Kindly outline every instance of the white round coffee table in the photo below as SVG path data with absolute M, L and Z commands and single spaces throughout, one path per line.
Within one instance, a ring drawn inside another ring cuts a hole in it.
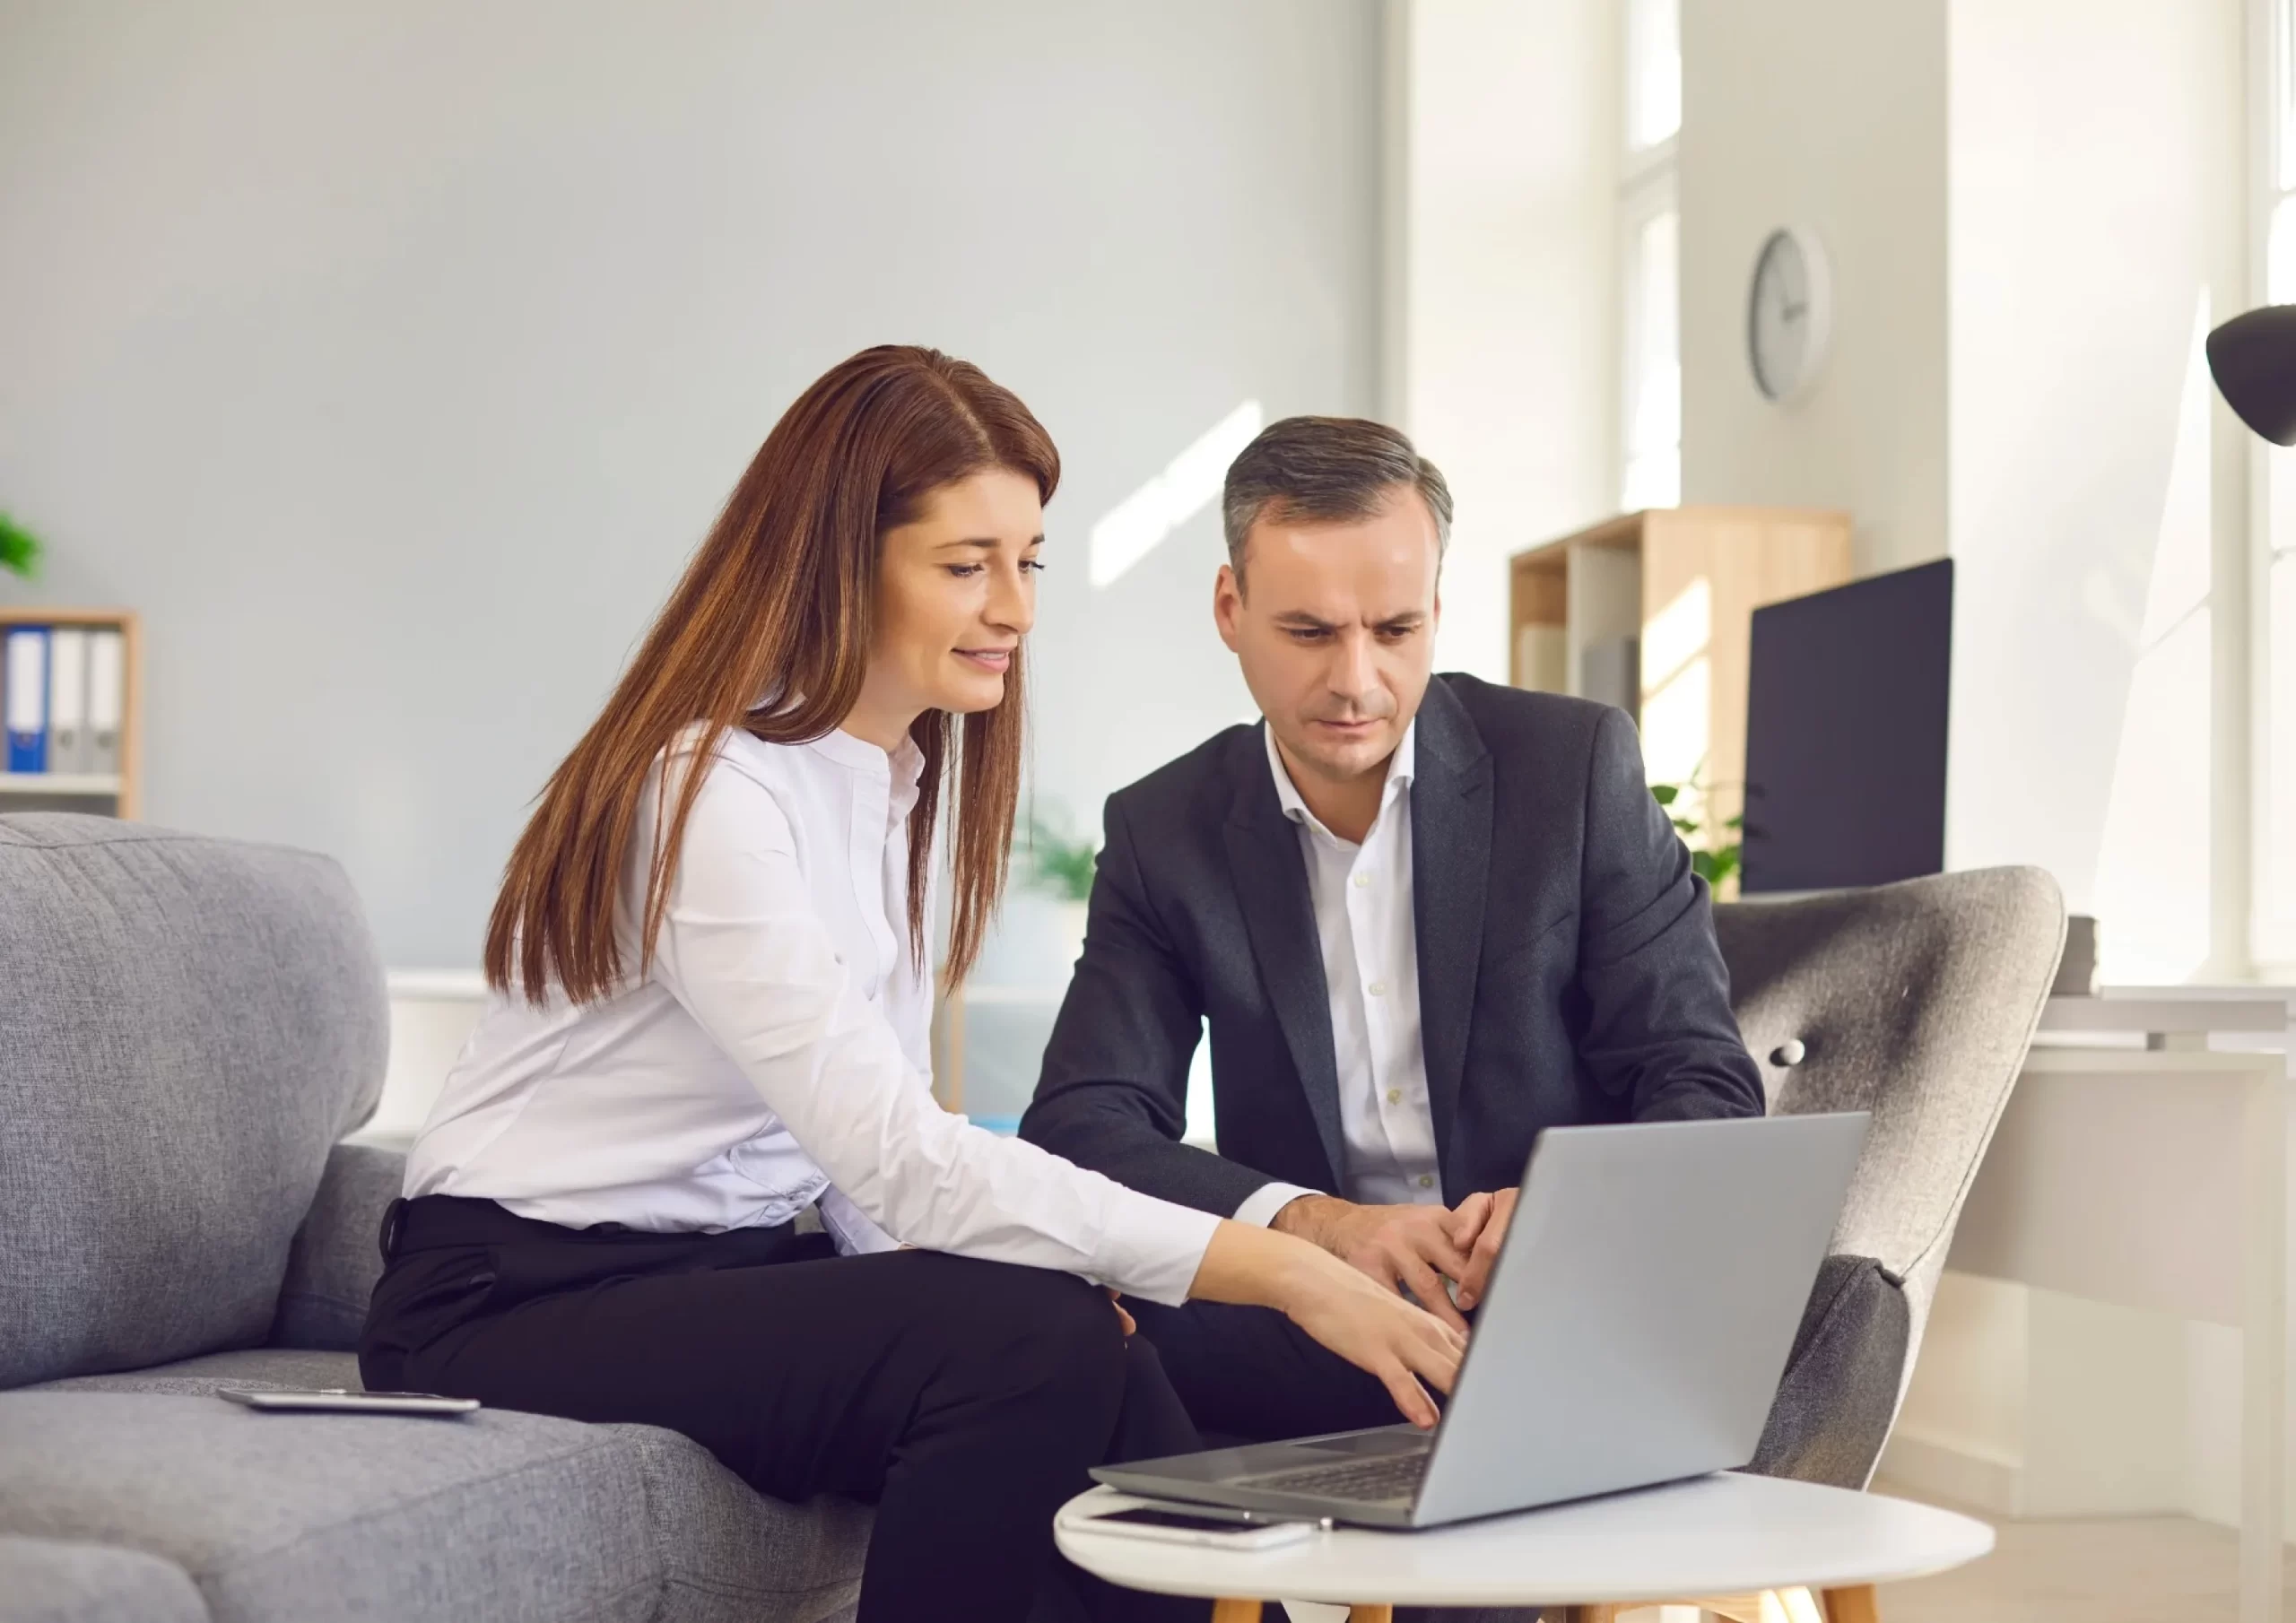
M 1781 1591 L 1787 1618 L 1862 1623 L 1875 1617 L 1872 1585 L 1945 1571 L 1989 1553 L 1995 1541 L 1990 1526 L 1952 1513 L 1884 1497 L 1770 1478 L 1725 1473 L 1685 1482 L 1428 1531 L 1403 1532 L 1343 1528 L 1318 1532 L 1304 1541 L 1262 1551 L 1217 1550 L 1092 1532 L 1082 1517 L 1143 1501 L 1101 1488 L 1072 1499 L 1056 1517 L 1057 1544 L 1069 1559 L 1109 1582 L 1150 1592 L 1216 1599 L 1215 1623 L 1251 1623 L 1263 1600 L 1289 1599 L 1352 1605 L 1360 1623 L 1381 1619 L 1392 1605 L 1570 1607 L 1576 1619 L 1603 1619 L 1625 1606 L 1672 1601 L 1760 1615 L 1759 1596 Z

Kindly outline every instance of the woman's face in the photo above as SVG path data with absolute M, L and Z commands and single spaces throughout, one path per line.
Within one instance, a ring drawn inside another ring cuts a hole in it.
M 928 496 L 918 518 L 887 531 L 881 543 L 871 657 L 862 695 L 845 729 L 891 750 L 917 715 L 929 708 L 964 713 L 993 708 L 1004 699 L 1006 671 L 1034 617 L 1037 555 L 1042 542 L 1042 505 L 1032 478 L 1004 470 L 989 470 L 941 487 Z

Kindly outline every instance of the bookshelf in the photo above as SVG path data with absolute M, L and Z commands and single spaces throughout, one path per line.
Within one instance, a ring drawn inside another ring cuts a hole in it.
M 115 608 L 78 609 L 29 605 L 0 606 L 0 646 L 10 629 L 25 626 L 118 632 L 121 641 L 121 679 L 117 772 L 51 771 L 30 773 L 0 771 L 0 813 L 30 811 L 65 811 L 135 818 L 140 809 L 141 701 L 140 621 L 134 611 Z M 4 715 L 5 665 L 0 663 L 0 715 Z
M 1852 577 L 1851 521 L 1847 512 L 1711 505 L 1629 513 L 1513 556 L 1509 566 L 1510 680 L 1516 685 L 1600 699 L 1636 716 L 1651 781 L 1685 783 L 1697 775 L 1709 789 L 1706 809 L 1717 820 L 1737 814 L 1743 795 L 1751 617 L 1756 608 L 1847 583 Z

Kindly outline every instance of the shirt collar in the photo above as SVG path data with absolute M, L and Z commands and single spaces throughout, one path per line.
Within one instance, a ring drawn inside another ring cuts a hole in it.
M 1271 728 L 1263 719 L 1262 732 L 1273 780 L 1283 814 L 1292 820 L 1319 829 L 1325 827 L 1302 800 L 1283 763 Z M 1417 720 L 1415 716 L 1391 757 L 1380 800 L 1382 812 L 1401 793 L 1407 792 L 1415 777 L 1415 741 Z
M 890 753 L 867 741 L 836 728 L 804 746 L 832 761 L 872 776 L 886 777 L 896 790 L 916 790 L 923 766 L 923 753 L 912 738 L 904 737 L 900 746 Z

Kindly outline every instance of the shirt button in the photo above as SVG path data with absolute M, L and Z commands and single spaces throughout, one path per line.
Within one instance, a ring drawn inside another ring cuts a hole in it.
M 1369 995 L 1375 997 L 1383 996 L 1387 990 L 1387 984 L 1383 981 L 1374 981 L 1368 985 L 1367 990 Z
M 1386 1095 L 1387 1102 L 1391 1105 L 1399 1105 L 1402 1098 L 1402 1090 L 1398 1089 L 1390 1089 Z
M 1417 1180 L 1418 1186 L 1422 1190 L 1432 1188 L 1435 1181 L 1431 1175 L 1422 1175 Z
M 1353 876 L 1352 883 L 1357 888 L 1367 888 L 1370 883 L 1370 876 L 1367 873 L 1359 873 Z

